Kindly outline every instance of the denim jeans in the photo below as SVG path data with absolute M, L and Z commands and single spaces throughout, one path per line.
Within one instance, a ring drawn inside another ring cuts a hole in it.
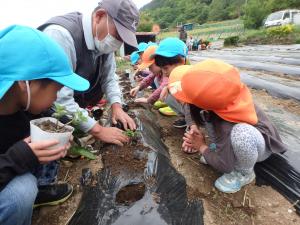
M 38 192 L 37 183 L 37 178 L 30 173 L 27 173 L 16 177 L 8 183 L 4 189 L 0 193 L 0 225 L 30 225 L 31 221 L 33 206 L 36 196 Z
M 38 186 L 48 185 L 55 182 L 56 181 L 59 168 L 59 162 L 57 161 L 52 161 L 51 163 L 45 164 L 39 166 L 34 174 L 37 177 L 38 181 Z

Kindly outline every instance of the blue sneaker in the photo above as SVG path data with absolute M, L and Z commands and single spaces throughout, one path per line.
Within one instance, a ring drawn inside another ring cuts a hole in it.
M 255 178 L 255 173 L 253 172 L 249 174 L 245 175 L 242 174 L 242 173 L 235 171 L 230 172 L 232 173 L 225 174 L 219 178 L 215 181 L 215 187 L 220 191 L 226 193 L 233 193 L 237 192 L 244 186 L 251 183 Z

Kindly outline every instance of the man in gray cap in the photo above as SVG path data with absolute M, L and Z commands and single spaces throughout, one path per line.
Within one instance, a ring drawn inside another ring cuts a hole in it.
M 139 19 L 139 12 L 132 0 L 102 0 L 94 10 L 86 14 L 75 12 L 60 16 L 54 17 L 38 28 L 58 42 L 64 49 L 72 65 L 75 72 L 88 79 L 91 85 L 89 90 L 82 94 L 65 87 L 58 93 L 57 103 L 66 107 L 67 110 L 71 112 L 82 111 L 87 117 L 88 113 L 83 109 L 89 105 L 93 105 L 97 104 L 104 94 L 111 105 L 112 111 L 112 120 L 115 125 L 119 120 L 126 129 L 137 129 L 134 121 L 122 110 L 121 99 L 121 93 L 115 72 L 116 65 L 115 64 L 114 52 L 120 48 L 123 42 L 124 42 L 134 47 L 138 46 L 135 34 Z M 91 134 L 96 138 L 104 142 L 121 145 L 129 140 L 120 129 L 113 127 L 102 127 L 92 118 L 88 117 L 88 120 L 81 122 L 79 127 L 83 132 L 87 132 Z

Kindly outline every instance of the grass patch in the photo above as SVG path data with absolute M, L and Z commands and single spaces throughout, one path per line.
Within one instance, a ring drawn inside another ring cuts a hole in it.
M 299 44 L 300 42 L 300 26 L 292 26 L 288 25 L 288 26 L 275 27 L 271 28 L 262 28 L 258 30 L 246 30 L 246 32 L 240 38 L 240 43 L 247 44 Z
M 120 57 L 116 57 L 116 73 L 118 74 L 122 73 L 131 66 L 129 61 L 124 59 Z
M 233 46 L 237 46 L 239 42 L 239 36 L 232 36 L 234 37 L 229 37 L 224 39 L 224 46 L 226 47 Z

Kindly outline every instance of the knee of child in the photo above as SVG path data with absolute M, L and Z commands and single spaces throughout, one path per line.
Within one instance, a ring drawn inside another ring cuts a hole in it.
M 249 150 L 248 147 L 255 148 L 256 146 L 256 137 L 257 136 L 253 135 L 253 128 L 255 129 L 254 127 L 248 124 L 242 123 L 238 123 L 240 124 L 236 124 L 232 129 L 231 134 L 231 142 L 234 149 L 245 150 Z

